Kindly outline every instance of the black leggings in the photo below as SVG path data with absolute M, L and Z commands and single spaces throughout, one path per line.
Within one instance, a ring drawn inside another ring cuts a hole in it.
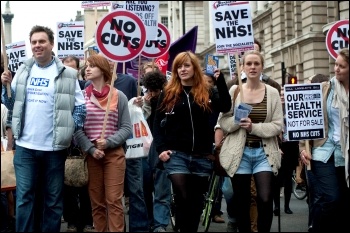
M 209 177 L 201 177 L 194 175 L 174 174 L 169 176 L 172 183 L 173 191 L 175 195 L 176 211 L 176 224 L 179 228 L 180 232 L 197 232 L 201 216 L 203 210 L 204 198 L 205 193 L 208 189 L 209 181 Z
M 258 232 L 270 232 L 273 216 L 273 172 L 260 172 L 255 174 L 254 173 L 254 178 L 256 186 L 257 192 L 257 198 L 258 220 L 257 224 L 258 226 Z M 239 232 L 251 232 L 250 213 L 251 194 L 250 190 L 251 180 L 251 174 L 235 174 L 231 179 L 232 184 L 234 193 L 233 200 L 233 205 L 232 209 L 237 217 Z

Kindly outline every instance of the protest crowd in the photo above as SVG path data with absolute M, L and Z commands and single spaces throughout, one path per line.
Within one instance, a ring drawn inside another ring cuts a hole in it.
M 211 181 L 214 176 L 221 177 L 218 187 L 218 197 L 210 213 L 210 221 L 227 225 L 227 232 L 270 232 L 273 216 L 280 216 L 282 209 L 286 215 L 294 214 L 290 203 L 292 192 L 292 177 L 295 173 L 298 187 L 305 184 L 307 188 L 308 232 L 335 231 L 344 232 L 348 227 L 350 203 L 349 172 L 349 48 L 338 49 L 332 78 L 329 74 L 315 74 L 304 84 L 280 84 L 264 73 L 265 62 L 260 41 L 246 31 L 249 19 L 249 4 L 238 9 L 233 6 L 212 9 L 217 29 L 217 53 L 231 54 L 227 59 L 235 59 L 229 78 L 219 68 L 219 59 L 213 54 L 207 54 L 204 63 L 195 54 L 196 35 L 188 33 L 171 45 L 167 29 L 157 24 L 156 15 L 150 18 L 149 11 L 158 7 L 156 0 L 146 7 L 126 0 L 125 11 L 113 11 L 102 19 L 96 31 L 96 48 L 84 50 L 84 24 L 71 22 L 75 29 L 71 31 L 62 26 L 57 32 L 44 25 L 34 25 L 28 32 L 32 57 L 26 58 L 25 46 L 10 46 L 1 53 L 1 164 L 1 232 L 60 232 L 62 222 L 67 222 L 66 232 L 125 232 L 127 224 L 129 232 L 164 232 L 168 231 L 197 232 L 203 220 L 203 211 Z M 226 21 L 245 19 L 243 23 L 232 31 L 225 31 Z M 126 62 L 138 63 L 136 70 L 129 72 Z M 221 201 L 226 201 L 227 220 L 223 216 Z M 119 16 L 130 20 L 123 25 L 118 20 Z M 127 14 L 136 10 L 140 18 Z M 103 24 L 109 22 L 113 30 L 106 29 Z M 146 14 L 149 18 L 143 22 L 141 16 Z M 176 226 L 171 224 L 171 216 L 176 220 Z M 280 204 L 280 195 L 284 195 L 284 203 Z M 5 162 L 9 169 L 2 173 Z M 22 59 L 11 59 L 15 54 Z M 230 38 L 229 33 L 241 39 Z M 57 54 L 52 50 L 58 46 Z

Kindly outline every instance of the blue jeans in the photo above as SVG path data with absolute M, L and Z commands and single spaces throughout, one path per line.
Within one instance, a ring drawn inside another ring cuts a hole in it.
M 340 230 L 346 229 L 347 223 L 349 216 L 349 189 L 346 185 L 345 178 L 345 167 L 334 167 L 334 156 L 331 156 L 329 160 L 325 163 L 318 161 L 311 160 L 311 172 L 307 170 L 310 200 L 310 219 L 309 223 L 312 224 L 313 231 L 317 232 L 320 231 L 334 231 L 338 228 L 338 232 Z
M 144 198 L 143 186 L 142 169 L 142 158 L 137 158 L 133 159 L 127 159 L 126 161 L 125 184 L 125 188 L 126 196 L 129 196 L 129 232 L 148 232 L 149 230 L 147 209 L 146 204 Z
M 165 170 L 166 171 L 168 175 L 181 174 L 192 175 L 196 175 L 201 177 L 205 177 L 209 178 L 212 172 L 213 168 L 213 164 L 211 160 L 200 156 L 196 156 L 190 155 L 184 152 L 172 150 L 172 154 L 170 155 L 170 159 L 163 163 Z
M 147 206 L 149 223 L 150 227 L 154 230 L 161 227 L 166 229 L 169 223 L 170 210 L 171 194 L 171 183 L 167 176 L 165 171 L 156 167 L 159 161 L 158 154 L 155 147 L 152 142 L 150 149 L 149 156 L 143 159 L 143 184 L 146 204 Z
M 231 222 L 236 222 L 236 219 L 234 215 L 233 208 L 233 203 L 232 205 L 233 199 L 233 195 L 234 195 L 232 186 L 230 177 L 224 177 L 224 179 L 222 187 L 222 192 L 226 202 L 227 206 L 227 210 L 228 220 Z
M 179 151 L 172 150 L 170 157 L 170 159 L 163 163 L 165 169 L 170 178 L 175 196 L 176 210 L 175 209 L 176 223 L 180 232 L 198 232 L 198 228 L 202 211 L 203 213 L 204 196 L 209 186 L 209 177 L 212 173 L 213 169 L 213 162 L 208 158 L 200 156 L 196 156 Z
M 268 161 L 265 153 L 263 147 L 257 148 L 252 148 L 245 146 L 243 153 L 241 162 L 237 170 L 236 174 L 255 174 L 264 171 L 272 171 L 271 167 Z
M 56 151 L 41 151 L 24 148 L 17 145 L 14 160 L 14 164 L 16 179 L 16 232 L 33 232 L 34 230 L 38 230 L 44 232 L 59 232 L 61 225 L 61 217 L 63 213 L 63 196 L 64 174 L 64 170 L 66 155 L 66 150 Z M 38 213 L 42 215 L 39 224 L 41 229 L 35 229 L 34 212 L 35 209 Z M 42 200 L 36 200 L 37 196 L 42 197 Z M 35 202 L 40 204 L 40 206 L 35 206 Z M 38 188 L 37 184 L 43 185 Z

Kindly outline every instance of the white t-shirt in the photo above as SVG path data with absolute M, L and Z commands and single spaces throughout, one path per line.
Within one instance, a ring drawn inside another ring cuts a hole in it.
M 54 80 L 58 75 L 58 71 L 57 67 L 54 63 L 47 67 L 38 67 L 37 64 L 34 64 L 27 82 L 26 96 L 25 117 L 24 127 L 20 138 L 16 142 L 19 146 L 31 149 L 46 151 L 53 151 L 52 141 L 53 143 L 53 122 L 54 100 Z M 75 99 L 75 106 L 84 104 L 84 99 L 77 78 L 76 82 Z M 12 89 L 16 90 L 16 80 L 14 79 L 12 83 Z

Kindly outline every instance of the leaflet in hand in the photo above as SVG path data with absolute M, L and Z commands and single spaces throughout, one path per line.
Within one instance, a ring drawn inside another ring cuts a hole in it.
M 242 118 L 247 118 L 249 115 L 252 109 L 252 106 L 249 105 L 244 103 L 240 103 L 238 107 L 235 107 L 234 116 L 234 122 L 235 124 L 239 124 Z

